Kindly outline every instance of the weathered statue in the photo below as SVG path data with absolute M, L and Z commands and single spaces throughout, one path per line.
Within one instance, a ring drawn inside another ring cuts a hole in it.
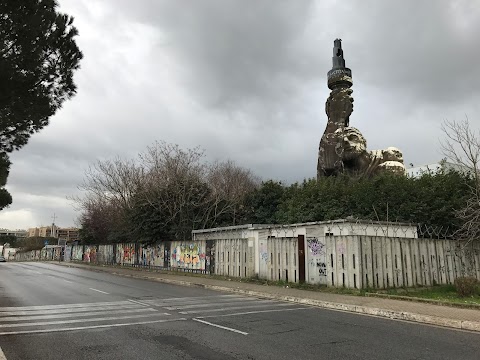
M 349 125 L 349 120 L 350 116 L 353 111 L 353 103 L 352 90 L 349 88 L 353 85 L 351 70 L 345 67 L 345 61 L 343 58 L 343 52 L 340 39 L 336 39 L 334 42 L 333 56 L 332 61 L 333 65 L 332 69 L 328 72 L 328 87 L 332 90 L 329 97 L 326 102 L 325 109 L 328 119 L 325 131 L 320 142 L 317 169 L 317 177 L 336 175 L 342 173 L 343 169 L 342 157 L 343 147 L 338 144 L 339 138 L 333 134 Z
M 344 173 L 369 176 L 378 174 L 385 171 L 400 174 L 405 174 L 405 169 L 403 162 L 403 156 L 400 150 L 394 147 L 390 147 L 384 150 L 379 150 L 367 151 L 367 145 L 366 140 L 358 129 L 351 127 L 346 127 L 335 131 L 334 136 L 338 139 L 337 146 L 342 148 L 342 160 Z
M 372 175 L 382 171 L 390 171 L 396 173 L 404 173 L 403 159 L 401 151 L 393 147 L 385 150 L 367 152 L 366 147 L 366 141 L 358 129 L 349 127 L 350 116 L 353 111 L 353 100 L 351 87 L 353 83 L 351 70 L 346 68 L 340 39 L 335 39 L 332 62 L 334 67 L 328 72 L 328 87 L 332 90 L 327 100 L 325 108 L 328 119 L 326 128 L 320 142 L 317 167 L 317 179 L 326 176 L 335 176 L 344 172 L 353 174 L 366 175 Z

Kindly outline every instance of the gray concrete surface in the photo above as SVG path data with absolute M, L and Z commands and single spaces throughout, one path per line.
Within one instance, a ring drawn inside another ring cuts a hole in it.
M 196 286 L 185 287 L 142 279 L 122 277 L 110 273 L 120 269 L 95 272 L 76 267 L 68 267 L 44 263 L 0 263 L 0 345 L 7 359 L 286 359 L 477 359 L 480 352 L 480 334 L 354 314 L 242 294 L 214 291 Z M 133 270 L 128 270 L 136 276 L 146 274 Z
M 409 321 L 474 331 L 480 331 L 480 309 L 459 308 L 432 304 L 375 297 L 363 297 L 331 293 L 310 291 L 272 286 L 267 286 L 250 283 L 220 280 L 207 277 L 186 276 L 182 273 L 176 274 L 152 271 L 140 268 L 97 266 L 79 263 L 59 263 L 64 266 L 81 268 L 110 273 L 130 277 L 142 278 L 166 283 L 207 288 L 213 290 L 231 292 L 247 295 L 265 297 L 277 300 L 293 302 L 332 309 Z

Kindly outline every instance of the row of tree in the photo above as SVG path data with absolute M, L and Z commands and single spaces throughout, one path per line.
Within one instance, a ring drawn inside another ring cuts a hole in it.
M 184 150 L 178 146 L 159 142 L 150 147 L 135 160 L 118 159 L 97 162 L 87 171 L 84 183 L 80 186 L 85 195 L 75 199 L 80 209 L 81 237 L 85 243 L 104 243 L 128 241 L 152 242 L 160 240 L 190 239 L 192 229 L 196 229 L 252 223 L 263 224 L 282 224 L 329 220 L 350 217 L 361 219 L 421 223 L 442 228 L 452 234 L 462 228 L 462 219 L 458 215 L 468 203 L 475 181 L 469 173 L 452 171 L 428 172 L 417 178 L 391 175 L 387 174 L 371 178 L 346 176 L 325 178 L 319 181 L 312 179 L 288 185 L 272 180 L 262 182 L 250 171 L 235 165 L 232 161 L 209 163 L 204 161 L 204 153 L 197 148 Z
M 192 229 L 205 228 L 224 225 L 234 225 L 244 221 L 248 195 L 260 186 L 260 180 L 248 170 L 240 167 L 229 161 L 209 163 L 204 161 L 204 152 L 197 148 L 184 150 L 177 145 L 158 142 L 148 148 L 135 160 L 118 159 L 97 162 L 88 170 L 81 188 L 85 195 L 74 199 L 81 211 L 80 221 L 82 230 L 81 237 L 86 242 L 98 243 L 128 241 L 151 242 L 164 239 L 190 239 Z

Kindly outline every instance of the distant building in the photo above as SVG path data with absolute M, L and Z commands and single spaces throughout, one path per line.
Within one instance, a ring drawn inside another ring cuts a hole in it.
M 33 228 L 29 228 L 28 231 L 28 237 L 56 237 L 55 235 L 58 228 L 57 226 L 53 225 L 51 226 L 46 226 Z
M 50 237 L 57 238 L 62 240 L 66 240 L 68 242 L 78 241 L 79 237 L 79 229 L 74 227 L 62 228 L 55 225 L 48 226 L 33 228 L 28 228 L 28 237 Z
M 425 165 L 417 166 L 406 169 L 407 176 L 412 177 L 419 177 L 425 174 L 429 174 L 434 175 L 441 171 L 449 172 L 447 171 L 455 171 L 466 174 L 471 171 L 469 168 L 456 164 L 441 160 L 443 161 L 438 162 Z
M 69 228 L 58 228 L 57 231 L 57 238 L 61 240 L 65 240 L 68 242 L 78 241 L 79 239 L 79 230 L 80 229 L 71 227 Z
M 28 236 L 28 232 L 25 230 L 15 230 L 3 229 L 4 228 L 0 229 L 0 237 L 3 236 L 14 236 L 18 238 L 24 238 Z

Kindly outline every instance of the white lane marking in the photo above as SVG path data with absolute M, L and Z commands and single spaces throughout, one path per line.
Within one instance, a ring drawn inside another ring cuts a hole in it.
M 142 302 L 130 299 L 128 301 L 133 303 L 148 307 L 151 305 Z
M 302 308 L 281 309 L 262 310 L 256 311 L 243 312 L 228 314 L 213 315 L 203 316 L 196 317 L 199 319 L 209 318 L 216 317 L 222 317 L 237 316 L 244 315 L 261 313 L 276 312 L 295 311 L 299 310 L 303 310 L 314 309 L 311 307 L 304 307 Z
M 251 308 L 255 308 L 270 307 L 268 306 L 274 307 L 291 306 L 295 306 L 296 304 L 283 303 L 280 303 L 276 304 L 267 304 L 261 305 L 241 306 L 231 307 L 215 309 L 195 310 L 193 311 L 182 311 L 178 313 L 185 314 L 207 313 L 213 312 L 217 312 L 234 310 L 238 310 Z
M 218 303 L 214 303 L 196 304 L 186 305 L 176 306 L 172 306 L 164 307 L 165 309 L 170 310 L 181 310 L 195 308 L 221 306 L 228 305 L 226 306 L 243 304 L 246 302 L 244 301 L 235 301 L 237 302 L 222 303 L 224 302 Z M 253 303 L 258 304 L 264 304 L 268 303 L 272 304 L 275 302 L 271 300 L 258 300 Z M 250 305 L 254 302 L 249 302 Z
M 235 329 L 223 326 L 209 322 L 197 318 L 193 318 L 192 320 L 198 322 L 215 327 L 230 331 L 244 335 L 248 335 L 248 333 Z
M 18 327 L 35 326 L 53 325 L 64 324 L 76 323 L 89 322 L 95 322 L 117 320 L 133 318 L 137 318 L 148 317 L 165 315 L 167 313 L 157 313 L 153 314 L 149 313 L 150 314 L 137 314 L 129 316 L 109 317 L 98 318 L 84 319 L 78 319 L 62 321 L 52 321 L 38 322 L 26 323 L 4 324 L 0 324 L 0 328 Z
M 139 308 L 137 306 L 131 303 L 126 305 L 116 306 L 108 306 L 90 307 L 88 306 L 80 308 L 71 308 L 73 309 L 65 308 L 56 309 L 38 310 L 27 310 L 0 312 L 0 318 L 3 316 L 7 316 L 38 315 L 57 314 L 62 313 L 76 313 L 87 312 L 94 313 L 103 311 L 108 310 L 133 309 Z
M 72 283 L 72 281 L 67 280 L 63 279 L 63 281 L 68 283 Z
M 109 293 L 96 289 L 92 288 L 89 288 L 90 290 L 105 294 L 109 294 Z
M 158 312 L 158 310 L 151 308 L 140 308 L 142 309 L 120 310 L 116 310 L 93 312 L 70 313 L 50 314 L 52 315 L 45 314 L 29 316 L 18 316 L 4 317 L 0 317 L 0 322 L 24 321 L 31 320 L 40 320 L 55 319 L 66 318 L 85 317 L 89 317 L 101 315 L 111 315 L 131 313 L 150 312 Z
M 52 309 L 63 309 L 67 307 L 72 308 L 86 307 L 88 306 L 93 307 L 97 306 L 118 305 L 131 305 L 130 301 L 117 301 L 115 302 L 105 302 L 83 303 L 68 304 L 48 305 L 29 306 L 19 307 L 0 307 L 0 312 L 6 311 L 25 310 L 31 310 Z
M 231 298 L 241 298 L 244 296 L 238 295 L 219 295 L 217 296 L 211 296 L 193 297 L 171 298 L 160 299 L 148 300 L 144 300 L 144 302 L 149 304 L 152 305 L 163 304 L 166 302 L 174 302 L 177 304 L 184 302 L 188 303 L 191 302 L 198 302 L 198 300 L 208 300 L 212 299 Z
M 105 328 L 127 326 L 136 325 L 140 325 L 158 323 L 174 322 L 179 321 L 186 321 L 186 318 L 178 318 L 180 319 L 163 320 L 159 320 L 140 322 L 128 323 L 112 324 L 100 325 L 81 327 L 63 328 L 59 328 L 40 330 L 12 331 L 14 332 L 0 332 L 0 336 L 5 335 L 13 335 L 28 334 L 41 333 L 60 332 L 73 331 L 77 330 L 92 329 Z
M 0 346 L 0 360 L 7 360 L 7 359 L 2 350 Z
M 251 301 L 255 301 L 260 299 L 256 298 L 234 297 L 229 297 L 231 298 L 215 298 L 209 299 L 187 300 L 183 301 L 165 302 L 160 302 L 162 301 L 156 302 L 157 306 L 174 306 L 172 305 L 179 306 L 195 304 L 205 304 L 224 303 Z

